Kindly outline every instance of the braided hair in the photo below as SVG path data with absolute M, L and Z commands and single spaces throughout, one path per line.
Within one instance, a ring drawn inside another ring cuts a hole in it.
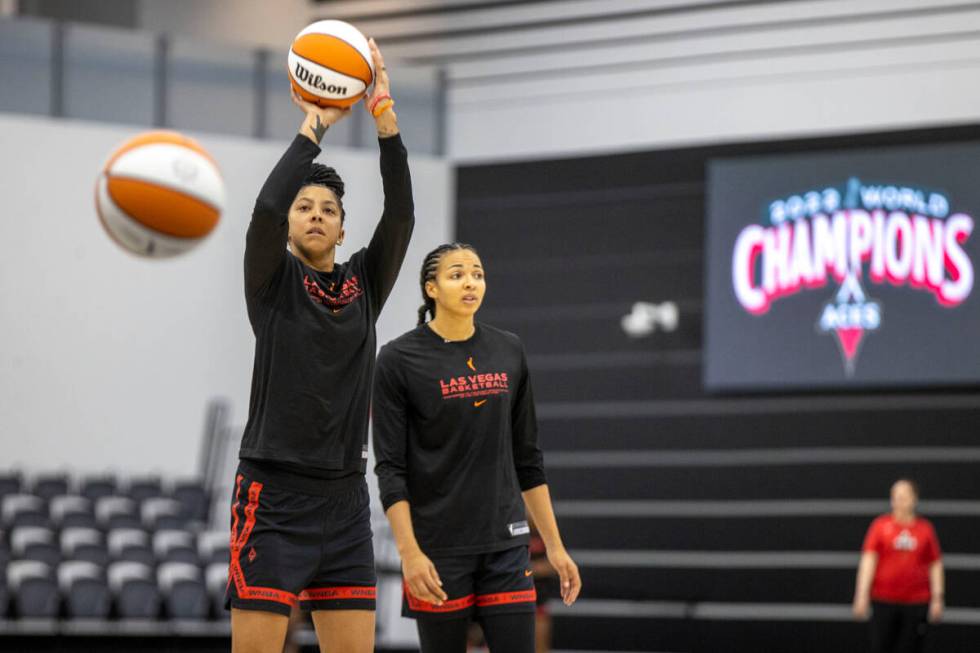
M 345 184 L 334 168 L 318 163 L 312 163 L 310 171 L 302 183 L 302 187 L 311 185 L 325 187 L 331 190 L 335 195 L 340 206 L 341 216 L 341 220 L 343 224 L 345 216 L 342 199 L 345 191 Z
M 436 309 L 435 300 L 428 296 L 425 287 L 427 282 L 435 279 L 440 261 L 443 255 L 448 252 L 458 250 L 467 250 L 479 255 L 472 245 L 456 242 L 440 245 L 426 255 L 423 262 L 420 277 L 420 284 L 423 302 L 418 311 L 418 321 L 417 325 L 422 326 L 426 321 L 426 313 L 430 314 L 434 319 Z

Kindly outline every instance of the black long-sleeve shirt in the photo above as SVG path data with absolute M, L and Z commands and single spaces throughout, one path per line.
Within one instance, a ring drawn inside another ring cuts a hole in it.
M 446 342 L 424 324 L 385 345 L 379 352 L 373 399 L 373 437 L 382 502 L 385 510 L 398 501 L 408 500 L 416 538 L 427 555 L 471 554 L 501 550 L 529 542 L 522 492 L 545 483 L 542 455 L 537 443 L 537 428 L 532 391 L 523 348 L 518 336 L 477 322 L 475 334 L 464 342 Z
M 248 313 L 256 341 L 249 414 L 240 449 L 240 458 L 274 464 L 302 473 L 329 478 L 351 472 L 365 473 L 370 395 L 376 348 L 375 323 L 396 279 L 414 227 L 414 210 L 407 153 L 400 136 L 379 139 L 381 172 L 384 191 L 384 211 L 369 244 L 328 273 L 309 268 L 286 249 L 289 209 L 320 148 L 304 136 L 297 135 L 266 181 L 258 197 L 246 237 L 245 290 Z

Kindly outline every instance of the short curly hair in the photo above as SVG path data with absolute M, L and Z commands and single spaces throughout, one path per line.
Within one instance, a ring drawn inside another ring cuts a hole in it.
M 334 192 L 340 205 L 341 215 L 342 222 L 345 217 L 345 213 L 342 200 L 345 189 L 345 185 L 342 179 L 334 168 L 318 163 L 313 163 L 308 174 L 305 178 L 302 185 L 304 187 L 312 185 L 326 187 Z

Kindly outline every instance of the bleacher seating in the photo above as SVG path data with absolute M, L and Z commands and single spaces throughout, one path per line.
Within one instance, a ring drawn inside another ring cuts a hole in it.
M 180 562 L 167 562 L 160 565 L 157 572 L 158 585 L 163 596 L 166 614 L 172 619 L 204 619 L 208 617 L 210 607 L 206 587 L 201 569 L 195 564 Z
M 91 501 L 84 497 L 76 495 L 56 495 L 49 500 L 49 513 L 52 524 L 56 527 L 62 529 L 77 527 L 95 528 L 96 524 L 94 509 Z
M 111 562 L 107 570 L 108 583 L 119 616 L 125 618 L 153 619 L 159 616 L 161 601 L 161 595 L 151 566 L 142 562 L 126 561 Z
M 69 479 L 67 473 L 63 472 L 56 472 L 37 475 L 33 480 L 31 493 L 45 501 L 48 501 L 55 496 L 67 494 L 69 486 Z
M 50 565 L 36 560 L 16 560 L 8 563 L 6 575 L 7 586 L 15 605 L 16 616 L 28 618 L 51 618 L 57 616 L 59 608 L 59 594 L 57 584 Z
M 127 485 L 126 495 L 135 501 L 140 503 L 150 498 L 163 496 L 162 481 L 159 476 L 144 476 L 130 479 Z
M 22 476 L 19 472 L 13 471 L 0 471 L 0 497 L 4 497 L 8 495 L 20 492 L 22 481 Z
M 39 526 L 18 526 L 11 530 L 10 537 L 11 552 L 14 559 L 39 561 L 51 566 L 57 565 L 61 560 L 60 549 L 55 539 L 55 533 L 50 528 Z
M 49 521 L 45 507 L 44 500 L 34 495 L 21 493 L 5 495 L 2 501 L 2 515 L 0 515 L 2 526 L 8 530 L 20 526 L 47 526 Z
M 111 606 L 110 597 L 103 567 L 88 561 L 75 560 L 62 563 L 58 569 L 58 585 L 64 601 L 66 615 L 72 618 L 106 618 L 109 614 Z
M 208 530 L 206 524 L 211 500 L 200 481 L 189 479 L 171 482 L 156 476 L 142 476 L 127 480 L 104 474 L 77 478 L 63 472 L 24 474 L 15 470 L 0 470 L 0 619 L 37 618 L 71 620 L 227 620 L 222 603 L 227 582 L 229 536 L 227 530 Z
M 223 610 L 225 594 L 228 582 L 228 567 L 227 563 L 215 562 L 207 565 L 205 569 L 205 584 L 212 606 L 212 614 L 221 614 Z
M 105 497 L 115 495 L 117 491 L 117 482 L 115 477 L 111 475 L 95 475 L 86 477 L 81 480 L 79 493 L 92 501 Z
M 162 497 L 155 497 L 144 500 L 140 511 L 141 521 L 144 527 L 150 530 L 171 529 L 181 527 L 186 521 L 182 516 L 182 508 L 180 503 L 173 499 Z
M 105 529 L 141 528 L 141 523 L 136 502 L 127 497 L 119 496 L 108 496 L 99 498 L 95 502 L 95 513 L 98 524 Z
M 103 533 L 95 528 L 81 527 L 71 527 L 61 530 L 60 541 L 62 556 L 65 560 L 77 560 L 90 562 L 102 566 L 108 565 L 109 557 Z
M 153 549 L 156 559 L 162 563 L 167 562 L 178 562 L 198 565 L 198 556 L 194 534 L 186 530 L 172 529 L 158 530 L 153 537 Z

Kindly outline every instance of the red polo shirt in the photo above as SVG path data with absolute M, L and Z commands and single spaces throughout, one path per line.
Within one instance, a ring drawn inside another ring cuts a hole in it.
M 940 546 L 932 524 L 924 518 L 916 517 L 909 523 L 898 523 L 890 513 L 878 517 L 872 523 L 865 538 L 862 551 L 878 553 L 878 560 L 871 591 L 871 599 L 895 603 L 925 603 L 930 600 L 929 567 L 935 561 L 941 558 Z

